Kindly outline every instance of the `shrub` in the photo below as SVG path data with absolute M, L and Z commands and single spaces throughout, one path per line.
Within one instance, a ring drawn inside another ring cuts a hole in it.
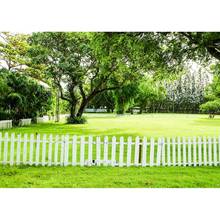
M 71 117 L 71 116 L 67 118 L 67 123 L 70 124 L 84 124 L 88 121 L 87 120 L 84 116 L 78 117 Z
M 214 115 L 220 112 L 220 100 L 216 100 L 212 101 L 209 101 L 201 105 L 200 106 L 200 110 L 204 113 L 208 113 L 210 118 L 214 118 Z

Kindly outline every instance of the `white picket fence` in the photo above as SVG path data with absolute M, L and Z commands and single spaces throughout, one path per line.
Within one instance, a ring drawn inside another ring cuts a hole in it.
M 150 139 L 137 137 L 136 138 L 128 137 L 126 140 L 123 136 L 118 139 L 115 137 L 107 137 L 102 138 L 89 136 L 90 137 L 81 136 L 57 135 L 23 134 L 25 135 L 16 134 L 18 135 L 5 133 L 4 135 L 0 132 L 0 164 L 7 165 L 5 164 L 15 165 L 26 164 L 31 165 L 66 166 L 70 165 L 74 166 L 78 165 L 83 166 L 98 166 L 102 165 L 107 166 L 117 166 L 121 167 L 126 166 L 184 166 L 216 166 L 220 164 L 220 137 L 199 137 L 187 138 L 183 137 Z

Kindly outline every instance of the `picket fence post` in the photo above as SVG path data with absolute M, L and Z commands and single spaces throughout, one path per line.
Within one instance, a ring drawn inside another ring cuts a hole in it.
M 88 166 L 91 166 L 92 165 L 93 151 L 93 138 L 94 137 L 90 136 L 88 138 Z
M 131 163 L 131 156 L 132 142 L 132 137 L 128 137 L 127 140 L 127 167 L 130 167 Z
M 124 151 L 124 137 L 120 137 L 120 142 L 119 157 L 119 167 L 123 167 L 123 163 Z
M 78 136 L 74 135 L 72 141 L 72 166 L 76 166 L 77 162 L 77 137 Z
M 171 166 L 171 160 L 170 153 L 171 155 L 170 146 L 170 139 L 168 136 L 167 141 L 167 165 L 170 166 Z
M 20 155 L 21 141 L 21 134 L 18 134 L 17 137 L 17 145 L 16 160 L 16 165 L 20 165 Z
M 52 151 L 53 139 L 53 135 L 51 134 L 50 133 L 49 140 L 48 155 L 48 166 L 51 166 L 52 164 Z
M 165 140 L 163 137 L 161 140 L 161 144 L 162 158 L 162 165 L 165 166 L 166 165 L 165 161 L 166 155 L 165 144 Z
M 69 135 L 66 135 L 65 138 L 64 153 L 64 166 L 67 166 L 68 165 L 69 153 Z
M 182 144 L 183 148 L 183 166 L 186 166 L 186 138 L 184 137 L 182 138 L 183 146 Z
M 103 165 L 106 166 L 108 165 L 108 138 L 106 135 L 104 138 L 104 161 Z
M 181 166 L 181 140 L 179 136 L 177 141 L 178 147 L 178 166 Z
M 188 166 L 191 166 L 191 158 L 192 160 L 191 155 L 191 139 L 192 138 L 188 137 Z
M 198 162 L 200 167 L 202 164 L 202 150 L 201 141 L 201 137 L 198 137 Z
M 157 166 L 160 166 L 161 158 L 161 138 L 158 138 L 157 145 Z
M 58 164 L 58 154 L 59 142 L 60 138 L 59 135 L 56 135 L 55 140 L 55 145 L 54 160 L 54 165 L 57 166 Z
M 112 138 L 112 147 L 111 162 L 111 166 L 114 167 L 115 166 L 116 154 L 116 138 L 114 135 Z
M 100 146 L 100 139 L 99 135 L 96 139 L 96 158 L 97 166 L 100 166 L 101 165 L 100 160 L 101 151 Z
M 65 137 L 63 134 L 61 137 L 61 146 L 60 161 L 60 166 L 63 166 L 64 164 L 64 153 L 65 141 Z
M 39 164 L 39 159 L 40 145 L 40 140 L 41 142 L 40 138 L 40 134 L 37 134 L 36 141 L 36 152 L 35 165 L 38 166 Z
M 139 149 L 140 145 L 139 147 L 140 143 L 140 139 L 138 135 L 135 140 L 135 150 L 134 161 L 134 165 L 137 166 L 139 165 Z
M 85 160 L 84 154 L 85 152 L 85 138 L 86 137 L 82 136 L 80 138 L 80 166 L 84 166 Z
M 15 135 L 16 134 L 12 133 L 10 139 L 10 143 L 11 141 L 10 146 L 10 166 L 13 166 L 14 162 L 14 145 Z
M 42 166 L 45 166 L 45 162 L 46 152 L 46 141 L 47 137 L 45 133 L 43 136 L 42 154 L 42 164 L 41 162 Z
M 208 165 L 207 164 L 207 145 L 206 147 L 207 144 L 206 137 L 203 137 L 203 156 L 204 166 Z
M 29 160 L 29 165 L 32 165 L 33 163 L 33 152 L 34 138 L 34 134 L 31 134 L 30 137 L 30 145 Z
M 146 165 L 147 149 L 147 139 L 148 138 L 144 137 L 142 143 L 142 156 L 141 161 L 142 167 L 145 167 Z
M 208 155 L 209 165 L 212 166 L 212 141 L 211 137 L 208 137 Z
M 154 139 L 155 138 L 151 138 L 150 141 L 150 166 L 154 166 L 154 142 L 155 144 Z
M 213 151 L 215 152 L 213 152 L 214 166 L 217 166 L 217 148 L 216 137 L 214 137 L 213 140 Z
M 173 162 L 173 166 L 176 166 L 176 144 L 175 137 L 173 137 L 172 140 L 172 156 Z

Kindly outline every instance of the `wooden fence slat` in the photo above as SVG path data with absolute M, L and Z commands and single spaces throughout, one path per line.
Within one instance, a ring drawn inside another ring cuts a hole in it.
M 93 138 L 94 137 L 90 136 L 88 138 L 88 166 L 91 166 L 92 165 L 93 151 Z
M 36 154 L 35 165 L 38 166 L 39 164 L 39 160 L 40 146 L 40 140 L 41 142 L 40 138 L 40 134 L 37 134 L 36 141 Z
M 162 165 L 165 166 L 166 164 L 166 159 L 165 161 L 166 156 L 165 145 L 165 139 L 163 138 L 161 138 L 161 145 L 162 159 Z
M 201 138 L 201 137 L 198 137 L 198 163 L 200 167 L 202 164 L 202 148 L 201 141 L 202 143 Z
M 64 164 L 64 153 L 65 141 L 65 137 L 63 134 L 61 137 L 61 146 L 60 161 L 60 166 L 63 166 Z
M 193 166 L 197 166 L 197 142 L 196 137 L 193 137 Z
M 42 166 L 45 166 L 45 162 L 46 152 L 46 147 L 47 135 L 45 134 L 44 133 L 43 138 L 42 152 Z
M 217 144 L 216 137 L 213 137 L 213 152 L 214 166 L 217 166 Z
M 183 166 L 186 166 L 186 138 L 184 137 L 182 138 L 183 144 Z
M 27 162 L 27 146 L 28 138 L 27 134 L 24 134 L 24 138 L 23 149 L 23 164 L 25 164 L 26 166 Z
M 157 166 L 160 166 L 161 160 L 161 138 L 158 138 L 157 147 Z
M 208 165 L 207 164 L 207 144 L 206 137 L 203 137 L 203 156 L 204 166 Z
M 85 138 L 86 137 L 82 136 L 80 138 L 80 166 L 84 166 L 85 162 L 85 154 L 84 156 L 85 152 Z
M 14 162 L 14 145 L 15 135 L 16 134 L 12 133 L 10 139 L 10 143 L 11 141 L 10 146 L 10 166 L 13 166 Z
M 192 162 L 191 163 L 192 158 L 191 153 L 191 146 L 192 142 L 191 144 L 191 139 L 192 138 L 188 137 L 188 166 L 191 166 Z
M 127 140 L 127 165 L 126 163 L 127 167 L 130 167 L 131 163 L 131 156 L 132 142 L 132 137 L 128 137 Z
M 154 166 L 154 142 L 155 144 L 154 139 L 155 138 L 151 138 L 150 141 L 150 166 Z
M 137 166 L 139 165 L 139 149 L 140 145 L 139 147 L 140 143 L 140 139 L 138 135 L 135 140 L 135 150 L 134 161 L 134 165 Z
M 32 165 L 33 163 L 33 152 L 34 138 L 34 134 L 31 134 L 30 137 L 30 144 L 29 159 L 29 165 Z
M 120 142 L 119 157 L 119 167 L 123 167 L 123 163 L 124 153 L 124 137 L 120 137 Z
M 170 154 L 171 156 L 170 145 L 170 139 L 168 136 L 167 141 L 167 165 L 170 166 L 171 166 L 171 159 Z
M 181 166 L 182 162 L 181 161 L 181 140 L 179 136 L 177 140 L 178 150 L 178 166 Z
M 69 135 L 66 135 L 65 138 L 64 153 L 64 166 L 68 166 L 69 151 Z
M 78 136 L 74 135 L 72 141 L 72 166 L 76 166 L 77 162 L 77 137 Z
M 54 160 L 54 165 L 57 166 L 58 164 L 58 156 L 59 142 L 59 137 L 60 139 L 59 135 L 56 135 L 55 140 L 55 145 Z
M 16 165 L 19 165 L 20 163 L 20 155 L 21 141 L 21 134 L 18 134 L 17 137 L 17 145 L 16 160 Z
M 3 161 L 3 165 L 6 165 L 7 164 L 8 150 L 8 142 L 9 136 L 8 138 L 8 133 L 6 132 L 4 136 L 4 154 Z
M 145 167 L 146 165 L 147 151 L 147 138 L 145 137 L 143 137 L 142 148 L 142 167 Z
M 104 138 L 104 161 L 103 165 L 106 166 L 108 165 L 108 138 L 106 135 Z
M 48 155 L 48 166 L 51 166 L 52 164 L 52 150 L 53 140 L 53 136 L 51 133 L 49 136 L 49 140 Z
M 208 155 L 209 165 L 212 166 L 212 141 L 211 137 L 208 137 Z
M 111 166 L 114 167 L 116 162 L 116 138 L 114 135 L 112 138 L 112 145 L 111 160 Z
M 172 139 L 172 158 L 173 166 L 176 166 L 176 141 L 174 137 Z
M 99 135 L 96 139 L 96 160 L 97 166 L 100 166 L 101 164 L 100 160 L 101 154 L 100 143 L 101 142 L 100 139 Z

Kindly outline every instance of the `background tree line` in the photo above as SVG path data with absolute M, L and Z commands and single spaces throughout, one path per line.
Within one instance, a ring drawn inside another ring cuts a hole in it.
M 49 111 L 54 113 L 54 106 L 58 105 L 60 98 L 63 110 L 67 109 L 70 113 L 69 123 L 82 123 L 86 120 L 82 116 L 85 108 L 90 106 L 99 107 L 106 107 L 110 112 L 115 110 L 119 115 L 127 111 L 132 112 L 135 107 L 139 107 L 139 112 L 197 112 L 202 111 L 207 112 L 210 105 L 199 108 L 200 105 L 206 101 L 213 102 L 211 105 L 218 103 L 218 95 L 213 95 L 211 100 L 207 99 L 205 89 L 209 82 L 207 75 L 198 71 L 194 74 L 187 72 L 186 65 L 190 62 L 195 62 L 204 67 L 209 67 L 212 63 L 212 71 L 215 75 L 215 81 L 218 82 L 220 51 L 220 38 L 219 33 L 206 33 L 190 32 L 178 33 L 128 32 L 116 33 L 108 32 L 84 33 L 62 32 L 42 32 L 29 35 L 1 33 L 0 47 L 1 71 L 1 88 L 5 86 L 12 87 L 8 89 L 1 89 L 1 101 L 0 108 L 2 112 L 9 114 L 16 120 L 20 117 L 35 117 Z M 25 100 L 36 103 L 37 108 L 30 109 Z M 31 86 L 36 87 L 29 97 L 27 90 L 32 91 Z M 51 89 L 46 89 L 41 83 L 45 84 Z M 13 83 L 22 85 L 14 87 Z M 40 94 L 34 95 L 35 90 Z M 12 77 L 14 82 L 10 84 Z M 36 102 L 33 96 L 37 97 Z M 11 100 L 11 104 L 6 103 Z M 217 107 L 215 112 L 219 112 Z

